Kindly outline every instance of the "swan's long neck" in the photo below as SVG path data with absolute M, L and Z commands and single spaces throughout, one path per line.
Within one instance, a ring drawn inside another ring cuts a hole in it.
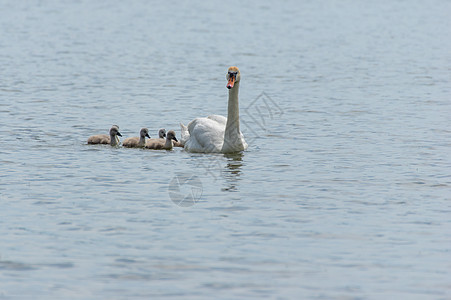
M 234 87 L 229 89 L 228 106 L 228 113 L 226 126 L 225 131 L 225 137 L 231 140 L 234 140 L 234 138 L 238 138 L 240 134 L 239 110 L 239 103 L 238 99 L 239 87 L 239 82 L 235 82 Z

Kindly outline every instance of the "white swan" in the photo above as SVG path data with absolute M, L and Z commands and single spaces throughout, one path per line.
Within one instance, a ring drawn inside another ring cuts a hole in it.
M 148 129 L 146 128 L 142 128 L 140 131 L 140 137 L 134 137 L 126 138 L 122 143 L 123 146 L 126 147 L 132 148 L 141 147 L 141 148 L 145 146 L 146 141 L 145 138 L 150 138 L 149 134 L 148 133 Z
M 113 125 L 110 130 L 109 132 L 109 136 L 105 134 L 90 136 L 87 141 L 88 144 L 109 144 L 114 147 L 114 146 L 118 146 L 120 142 L 118 136 L 122 136 L 120 132 L 119 131 L 119 126 L 115 125 Z
M 245 150 L 248 146 L 244 139 L 244 137 L 240 130 L 238 93 L 239 92 L 240 74 L 240 70 L 233 66 L 228 69 L 227 78 L 228 82 L 226 86 L 229 90 L 228 105 L 228 118 L 217 115 L 212 115 L 205 118 L 197 118 L 190 122 L 187 127 L 181 124 L 181 143 L 184 144 L 184 149 L 190 152 L 198 152 L 209 153 L 213 152 L 230 153 L 237 152 Z

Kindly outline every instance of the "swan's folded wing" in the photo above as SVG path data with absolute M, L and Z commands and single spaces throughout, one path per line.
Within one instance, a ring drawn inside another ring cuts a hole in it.
M 227 118 L 223 116 L 219 115 L 211 115 L 207 117 L 207 118 L 215 121 L 220 124 L 224 124 L 222 125 L 226 126 Z
M 190 136 L 185 145 L 185 150 L 192 152 L 220 152 L 222 147 L 224 136 L 225 125 L 214 120 L 210 118 L 198 118 L 188 123 L 188 128 Z

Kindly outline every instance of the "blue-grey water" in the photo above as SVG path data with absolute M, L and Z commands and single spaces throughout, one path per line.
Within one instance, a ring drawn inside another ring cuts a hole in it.
M 451 1 L 377 1 L 197 1 L 1 1 L 0 14 L 0 299 L 144 299 L 167 298 L 200 299 L 451 299 Z M 241 127 L 250 148 L 238 155 L 190 154 L 177 147 L 172 151 L 155 151 L 86 145 L 87 136 L 107 132 L 112 124 L 118 124 L 124 137 L 137 136 L 141 127 L 148 127 L 154 138 L 159 128 L 174 129 L 180 138 L 179 122 L 187 123 L 195 117 L 227 113 L 226 70 L 231 65 L 239 66 L 242 76 L 240 91 Z

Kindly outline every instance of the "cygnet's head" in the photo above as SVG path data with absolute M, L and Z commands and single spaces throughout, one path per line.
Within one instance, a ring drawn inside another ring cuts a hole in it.
M 163 128 L 159 129 L 159 133 L 158 131 L 159 138 L 165 138 L 166 136 L 166 130 Z
M 227 72 L 226 78 L 228 81 L 227 85 L 225 86 L 229 89 L 233 88 L 235 84 L 236 83 L 240 81 L 240 73 L 239 69 L 235 66 L 233 66 L 228 69 L 228 74 Z
M 141 137 L 145 137 L 150 138 L 148 131 L 148 128 L 142 128 L 140 131 L 140 135 Z
M 121 133 L 119 131 L 119 126 L 115 125 L 113 125 L 110 130 L 110 136 L 120 136 L 122 137 Z
M 168 131 L 167 135 L 167 139 L 173 140 L 177 142 L 179 141 L 177 140 L 175 132 L 173 130 L 169 130 L 171 131 Z

